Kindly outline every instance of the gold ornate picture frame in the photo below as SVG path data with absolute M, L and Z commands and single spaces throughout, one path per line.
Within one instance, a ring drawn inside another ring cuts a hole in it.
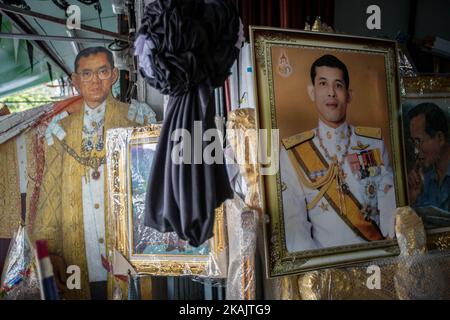
M 443 110 L 447 118 L 447 123 L 449 123 L 450 115 L 450 76 L 446 75 L 432 74 L 402 77 L 402 119 L 404 142 L 405 175 L 407 176 L 415 162 L 414 155 L 414 147 L 411 141 L 408 112 L 414 107 L 422 103 L 433 103 Z M 417 212 L 423 221 L 427 232 L 427 242 L 429 249 L 441 249 L 445 250 L 450 248 L 450 212 L 441 212 L 427 208 L 415 208 Z M 411 203 L 408 192 L 408 202 L 414 209 L 414 204 Z
M 278 143 L 281 149 L 294 140 L 310 139 L 296 133 L 309 132 L 317 125 L 317 111 L 308 96 L 307 90 L 312 62 L 325 54 L 334 55 L 349 65 L 350 85 L 354 89 L 353 100 L 359 109 L 354 110 L 348 120 L 367 127 L 381 127 L 376 132 L 385 143 L 393 173 L 394 210 L 389 210 L 389 227 L 391 232 L 380 240 L 294 251 L 287 248 L 285 214 L 283 200 L 283 192 L 288 188 L 281 177 L 280 171 L 274 175 L 262 175 L 260 180 L 263 200 L 263 208 L 266 218 L 264 229 L 266 261 L 266 272 L 268 277 L 284 276 L 319 269 L 352 264 L 398 254 L 399 250 L 394 232 L 395 206 L 400 207 L 406 204 L 405 178 L 403 170 L 402 138 L 401 134 L 399 82 L 397 59 L 397 44 L 393 41 L 333 34 L 261 27 L 251 27 L 250 31 L 257 102 L 257 129 L 278 130 L 279 141 L 272 141 L 273 137 L 267 136 L 270 144 Z M 327 208 L 336 208 L 322 203 L 324 213 Z M 280 170 L 283 165 L 282 158 L 280 162 Z M 266 145 L 267 151 L 272 148 Z
M 140 128 L 124 128 L 108 130 L 107 135 L 107 158 L 109 205 L 109 215 L 108 220 L 109 232 L 108 243 L 109 247 L 117 249 L 129 262 L 139 274 L 146 275 L 173 276 L 189 275 L 215 277 L 225 277 L 227 268 L 227 247 L 225 218 L 223 208 L 216 209 L 216 215 L 213 238 L 197 248 L 191 246 L 181 239 L 174 233 L 161 233 L 144 225 L 144 213 L 146 186 L 161 127 L 159 124 Z

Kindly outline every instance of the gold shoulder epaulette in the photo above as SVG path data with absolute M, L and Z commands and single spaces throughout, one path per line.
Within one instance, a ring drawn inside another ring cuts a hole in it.
M 287 149 L 289 149 L 299 144 L 314 138 L 315 134 L 315 130 L 309 130 L 311 131 L 306 131 L 299 134 L 294 135 L 284 139 L 282 139 L 283 146 Z
M 369 127 L 363 127 L 359 126 L 355 128 L 355 134 L 365 137 L 377 139 L 382 139 L 382 135 L 381 128 Z

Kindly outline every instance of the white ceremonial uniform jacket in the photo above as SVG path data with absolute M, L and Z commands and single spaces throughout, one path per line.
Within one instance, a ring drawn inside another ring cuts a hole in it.
M 396 203 L 392 170 L 389 164 L 389 159 L 382 140 L 381 129 L 357 127 L 350 126 L 346 123 L 335 129 L 328 127 L 319 120 L 319 126 L 310 136 L 313 144 L 326 160 L 325 153 L 319 142 L 318 132 L 322 140 L 323 146 L 327 149 L 330 157 L 336 156 L 341 160 L 349 140 L 348 133 L 351 129 L 348 153 L 343 165 L 343 170 L 346 176 L 345 181 L 350 191 L 361 204 L 377 209 L 370 217 L 376 224 L 384 237 L 394 238 L 394 228 Z M 280 159 L 284 223 L 287 251 L 292 252 L 311 250 L 337 246 L 364 243 L 368 241 L 355 232 L 332 207 L 325 197 L 321 198 L 315 207 L 307 210 L 307 204 L 311 202 L 320 191 L 311 189 L 302 184 L 285 147 L 281 146 Z M 362 156 L 365 152 L 371 154 L 372 159 L 377 155 L 382 164 L 361 173 L 357 168 L 366 167 Z M 386 194 L 385 189 L 386 185 L 391 186 Z M 296 135 L 287 139 L 295 140 Z M 370 135 L 378 138 L 368 137 Z M 359 160 L 359 164 L 354 162 Z

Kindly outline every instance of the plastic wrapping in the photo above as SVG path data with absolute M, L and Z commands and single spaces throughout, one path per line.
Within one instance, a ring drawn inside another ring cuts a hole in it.
M 396 210 L 396 219 L 395 228 L 397 240 L 400 250 L 402 256 L 413 256 L 426 254 L 427 250 L 427 239 L 425 229 L 421 219 L 411 207 L 401 207 Z
M 255 264 L 256 242 L 257 238 L 258 214 L 255 210 L 249 209 L 239 197 L 236 197 L 232 200 L 225 201 L 225 209 L 227 216 L 229 240 L 229 268 L 226 291 L 226 298 L 230 300 L 254 300 L 256 291 Z
M 402 77 L 409 76 L 407 77 L 412 77 L 417 75 L 417 73 L 415 69 L 411 63 L 406 53 L 401 50 L 399 50 L 399 67 L 400 73 Z
M 258 138 L 255 123 L 255 110 L 250 109 L 238 109 L 229 113 L 227 127 L 227 137 L 229 145 L 226 151 L 226 159 L 229 176 L 235 195 L 234 199 L 225 201 L 229 238 L 229 269 L 227 282 L 226 299 L 251 300 L 256 299 L 256 269 L 255 260 L 258 243 L 257 232 L 259 224 L 260 200 L 260 193 L 258 181 L 257 154 Z
M 238 109 L 233 111 L 228 115 L 227 130 L 227 138 L 229 142 L 229 147 L 226 151 L 226 155 L 227 167 L 234 191 L 248 206 L 256 209 L 261 207 L 258 165 L 258 133 L 255 122 L 255 110 L 250 108 L 245 109 Z
M 337 268 L 314 271 L 296 277 L 284 278 L 280 284 L 280 298 L 289 299 L 326 300 L 367 299 L 399 299 L 403 300 L 432 299 L 450 299 L 450 251 L 436 251 L 427 252 L 426 241 L 426 234 L 421 220 L 411 207 L 397 208 L 396 221 L 396 234 L 401 252 L 397 257 L 376 260 L 346 268 Z
M 356 299 L 360 300 L 383 299 L 450 299 L 450 253 L 435 251 L 426 255 L 412 256 L 400 256 L 392 258 L 373 261 L 369 263 L 356 265 L 350 268 L 340 268 L 321 270 L 307 273 L 297 277 L 292 277 L 293 281 L 297 280 L 296 284 L 290 286 L 298 285 L 298 291 L 301 299 L 314 300 L 339 300 Z M 290 290 L 292 288 L 285 286 L 282 291 Z
M 36 265 L 36 257 L 25 227 L 21 225 L 18 229 L 11 241 L 4 267 L 3 274 L 1 278 L 0 299 L 13 300 L 38 300 L 41 298 L 40 287 Z
M 124 128 L 108 130 L 107 137 L 108 206 L 108 256 L 114 271 L 115 250 L 126 258 L 139 276 L 146 275 L 155 275 L 176 276 L 189 275 L 205 277 L 225 277 L 227 269 L 227 241 L 225 216 L 222 207 L 216 210 L 216 222 L 214 228 L 214 238 L 198 247 L 194 247 L 182 240 L 174 233 L 161 233 L 144 225 L 144 207 L 149 173 L 161 128 L 160 124 L 139 128 Z

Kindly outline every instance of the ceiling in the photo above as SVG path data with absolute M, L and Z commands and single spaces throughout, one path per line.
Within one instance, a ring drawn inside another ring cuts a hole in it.
M 53 79 L 65 77 L 73 71 L 73 65 L 75 58 L 74 42 L 64 41 L 44 41 L 48 48 L 47 52 L 43 51 L 36 41 L 6 38 L 0 35 L 0 97 L 4 97 L 39 84 L 50 82 L 48 63 L 51 65 Z M 69 4 L 79 6 L 81 15 L 81 24 L 113 32 L 117 32 L 118 20 L 112 9 L 111 0 L 99 0 L 102 9 L 100 22 L 98 12 L 93 5 L 86 5 L 74 0 L 65 0 Z M 43 35 L 61 36 L 68 37 L 67 26 L 32 17 L 13 14 L 24 20 L 28 27 L 33 29 L 34 34 Z M 61 9 L 51 0 L 25 0 L 31 11 L 66 20 L 65 12 Z M 25 33 L 17 27 L 17 19 L 15 25 L 5 11 L 0 11 L 2 16 L 1 33 Z M 75 30 L 75 36 L 101 39 L 110 37 L 94 33 L 81 30 Z M 104 43 L 85 42 L 78 45 L 80 49 L 87 47 L 100 45 L 108 46 Z M 14 1 L 0 0 L 0 4 L 19 3 L 24 0 Z M 28 49 L 31 44 L 33 48 L 32 61 L 31 66 Z M 57 63 L 50 56 L 56 57 Z

